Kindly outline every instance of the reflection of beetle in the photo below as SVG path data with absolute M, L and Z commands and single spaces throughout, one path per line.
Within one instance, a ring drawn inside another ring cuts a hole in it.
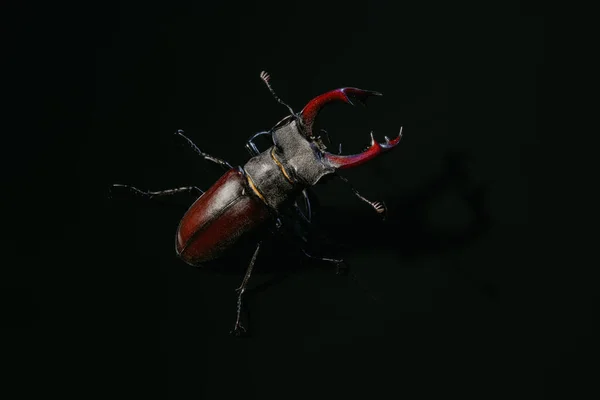
M 307 190 L 325 176 L 335 174 L 337 170 L 359 165 L 396 146 L 400 142 L 401 134 L 393 140 L 386 139 L 385 143 L 380 144 L 371 137 L 371 146 L 365 151 L 356 155 L 345 156 L 328 153 L 321 137 L 313 135 L 312 128 L 315 118 L 325 104 L 339 100 L 353 105 L 357 101 L 364 104 L 369 96 L 380 95 L 380 93 L 353 88 L 342 88 L 328 92 L 311 100 L 298 115 L 290 107 L 278 98 L 269 83 L 269 75 L 262 71 L 261 77 L 277 101 L 287 107 L 292 113 L 283 119 L 270 130 L 256 134 L 245 145 L 253 157 L 242 167 L 235 168 L 225 161 L 201 152 L 182 132 L 178 131 L 202 157 L 229 169 L 206 193 L 195 187 L 186 187 L 156 192 L 146 192 L 130 186 L 118 185 L 149 196 L 167 195 L 196 189 L 201 195 L 188 210 L 180 222 L 176 236 L 176 251 L 179 257 L 187 263 L 195 266 L 219 257 L 245 234 L 253 231 L 271 221 L 275 221 L 278 228 L 281 224 L 281 212 L 294 208 L 298 216 L 306 222 L 310 222 L 311 215 L 309 198 Z M 241 300 L 260 246 L 259 241 L 239 291 L 237 317 L 233 333 L 237 333 L 244 329 L 240 322 Z M 259 135 L 269 135 L 274 145 L 260 153 L 253 141 Z M 354 193 L 381 214 L 386 211 L 382 203 L 369 201 L 353 189 Z M 306 213 L 300 209 L 296 200 L 301 194 L 304 198 Z

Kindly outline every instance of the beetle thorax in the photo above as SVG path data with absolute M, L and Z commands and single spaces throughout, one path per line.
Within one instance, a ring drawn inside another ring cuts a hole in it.
M 293 178 L 298 183 L 306 187 L 315 185 L 323 176 L 333 173 L 336 170 L 324 162 L 321 156 L 322 152 L 316 144 L 306 139 L 299 128 L 297 120 L 293 120 L 288 124 L 284 125 L 273 132 L 273 140 L 275 144 L 274 153 L 285 169 Z
M 318 146 L 305 138 L 295 120 L 291 119 L 289 123 L 274 129 L 272 136 L 275 145 L 262 153 L 250 159 L 243 168 L 246 173 L 250 185 L 258 196 L 273 209 L 278 210 L 287 202 L 293 200 L 300 191 L 307 187 L 315 185 L 323 176 L 333 173 L 335 169 L 322 161 L 321 152 Z

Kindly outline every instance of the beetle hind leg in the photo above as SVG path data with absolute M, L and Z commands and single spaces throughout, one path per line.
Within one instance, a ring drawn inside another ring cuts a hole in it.
M 336 274 L 341 275 L 347 272 L 348 268 L 343 259 L 335 259 L 315 256 L 309 253 L 304 249 L 303 248 L 301 249 L 305 256 L 311 259 L 313 259 L 331 263 L 336 266 Z
M 245 332 L 246 332 L 246 329 L 241 322 L 242 297 L 246 290 L 247 284 L 249 280 L 258 254 L 261 246 L 261 242 L 259 242 L 255 250 L 240 287 L 237 288 L 236 291 L 238 293 L 237 306 L 236 321 L 233 329 L 230 333 L 236 336 L 239 336 Z

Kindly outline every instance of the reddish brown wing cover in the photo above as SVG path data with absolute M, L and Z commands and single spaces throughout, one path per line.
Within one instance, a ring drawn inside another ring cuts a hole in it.
M 270 217 L 268 208 L 252 191 L 248 186 L 245 175 L 241 170 L 231 169 L 225 174 L 189 208 L 179 224 L 176 237 L 176 250 L 179 257 L 187 263 L 195 266 L 201 263 L 217 258 L 230 247 L 244 234 L 258 227 Z

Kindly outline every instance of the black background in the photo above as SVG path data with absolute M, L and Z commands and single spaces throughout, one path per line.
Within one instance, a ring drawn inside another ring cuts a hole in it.
M 575 398 L 595 391 L 597 345 L 593 340 L 593 278 L 591 266 L 560 257 L 552 234 L 540 217 L 544 196 L 540 101 L 544 67 L 544 20 L 534 5 L 510 3 L 501 6 L 472 3 L 390 4 L 378 1 L 358 4 L 290 2 L 273 5 L 262 2 L 222 3 L 56 5 L 18 10 L 4 6 L 8 86 L 16 88 L 8 112 L 18 122 L 6 130 L 3 162 L 7 188 L 7 226 L 5 243 L 15 256 L 2 273 L 5 388 L 86 398 L 93 394 L 182 398 L 304 398 L 308 397 L 405 398 Z M 343 254 L 358 280 L 337 276 L 331 268 L 307 261 L 278 241 L 266 246 L 256 265 L 255 289 L 248 296 L 250 338 L 229 337 L 235 314 L 235 290 L 250 254 L 239 253 L 221 263 L 226 275 L 189 267 L 174 256 L 174 235 L 177 223 L 194 198 L 186 195 L 153 201 L 125 195 L 107 196 L 110 183 L 129 183 L 148 190 L 194 185 L 207 189 L 223 171 L 199 158 L 172 132 L 182 128 L 204 151 L 242 165 L 248 157 L 243 144 L 255 132 L 267 129 L 287 114 L 258 78 L 262 69 L 269 71 L 277 94 L 297 111 L 316 95 L 338 87 L 351 86 L 383 92 L 364 109 L 332 104 L 317 120 L 349 154 L 366 146 L 370 129 L 380 141 L 404 127 L 404 139 L 395 151 L 345 174 L 365 196 L 387 202 L 390 217 L 384 224 L 340 182 L 318 187 L 320 226 L 335 242 L 335 252 Z

